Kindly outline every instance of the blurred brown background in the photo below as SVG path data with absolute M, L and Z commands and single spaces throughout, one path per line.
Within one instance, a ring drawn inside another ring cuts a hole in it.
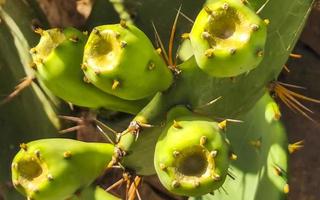
M 305 143 L 305 148 L 294 154 L 290 158 L 290 189 L 289 200 L 316 200 L 320 199 L 320 190 L 318 189 L 320 182 L 320 125 L 312 122 L 301 115 L 295 113 L 288 109 L 285 105 L 281 104 L 281 109 L 283 113 L 283 120 L 287 128 L 289 140 L 292 143 L 303 139 Z M 306 95 L 315 98 L 320 99 L 320 1 L 318 1 L 314 7 L 305 29 L 293 53 L 303 54 L 302 59 L 290 59 L 287 64 L 291 73 L 285 73 L 281 75 L 280 80 L 286 83 L 294 84 L 306 87 L 308 89 L 300 92 Z M 82 26 L 90 12 L 92 4 L 92 0 L 39 0 L 43 9 L 48 17 L 52 26 Z M 158 200 L 163 199 L 173 199 L 173 197 L 168 196 L 159 189 L 159 184 L 156 179 L 149 178 L 140 193 L 148 194 L 148 199 Z M 316 113 L 312 117 L 320 122 L 320 104 L 310 104 L 306 103 L 306 105 Z M 117 180 L 118 176 L 113 179 Z

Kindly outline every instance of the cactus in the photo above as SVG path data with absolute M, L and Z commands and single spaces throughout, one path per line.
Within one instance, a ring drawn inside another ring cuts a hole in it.
M 12 181 L 15 187 L 22 193 L 31 199 L 64 199 L 69 197 L 75 193 L 78 189 L 88 186 L 105 168 L 106 164 L 111 160 L 111 156 L 113 152 L 113 145 L 102 143 L 88 143 L 67 139 L 44 139 L 42 140 L 38 140 L 25 144 L 21 144 L 21 149 L 16 155 L 12 162 Z
M 229 142 L 225 139 L 225 134 L 217 122 L 213 122 L 207 118 L 197 116 L 183 107 L 174 107 L 168 114 L 167 118 L 168 122 L 156 145 L 154 159 L 154 164 L 159 178 L 163 185 L 171 192 L 182 195 L 197 196 L 209 193 L 216 189 L 220 188 L 226 178 L 228 171 L 230 153 L 229 146 Z
M 137 184 L 142 180 L 139 176 L 157 174 L 163 186 L 170 192 L 177 195 L 188 196 L 192 199 L 265 199 L 265 190 L 275 199 L 283 199 L 289 190 L 287 182 L 287 147 L 286 136 L 279 120 L 281 116 L 278 105 L 267 95 L 268 91 L 279 91 L 276 80 L 296 41 L 313 0 L 301 2 L 266 0 L 261 1 L 223 0 L 207 1 L 202 10 L 189 0 L 178 9 L 177 2 L 162 0 L 161 5 L 172 7 L 162 21 L 170 20 L 174 23 L 163 23 L 159 31 L 155 30 L 157 51 L 148 38 L 152 38 L 149 21 L 155 18 L 154 14 L 165 11 L 160 9 L 153 13 L 154 8 L 163 8 L 157 1 L 142 2 L 142 10 L 138 1 L 112 1 L 122 20 L 117 24 L 108 24 L 93 28 L 89 37 L 84 33 L 73 28 L 41 30 L 35 30 L 42 35 L 39 44 L 31 50 L 36 68 L 35 72 L 37 79 L 45 85 L 53 94 L 75 105 L 96 109 L 102 108 L 134 114 L 127 128 L 121 132 L 116 131 L 95 119 L 90 120 L 90 126 L 94 125 L 102 133 L 104 129 L 116 134 L 109 139 L 112 144 L 100 143 L 86 143 L 65 139 L 55 139 L 39 140 L 21 145 L 21 149 L 12 162 L 12 181 L 16 188 L 30 199 L 83 199 L 98 198 L 105 199 L 117 197 L 105 197 L 106 193 L 97 188 L 95 193 L 92 183 L 107 167 L 123 168 L 123 178 L 107 189 L 107 192 L 121 183 L 127 182 L 127 191 L 126 198 L 131 200 L 139 196 Z M 177 33 L 188 32 L 183 34 L 184 48 L 178 49 Z M 171 28 L 170 37 L 163 40 L 168 42 L 168 53 L 160 39 Z M 189 21 L 180 26 L 179 19 L 182 15 Z M 249 39 L 243 43 L 242 36 L 246 35 Z M 86 27 L 94 27 L 95 20 L 90 23 Z M 2 50 L 0 57 L 8 57 Z M 104 112 L 98 112 L 98 116 L 103 118 Z M 303 98 L 315 102 L 319 101 L 309 98 Z M 283 13 L 284 8 L 289 8 L 288 12 Z M 126 178 L 135 176 L 134 181 Z M 149 26 L 143 26 L 147 19 Z M 225 190 L 230 196 L 224 194 L 221 190 Z M 173 12 L 178 12 L 174 20 Z M 242 123 L 231 124 L 229 121 Z M 105 122 L 111 126 L 113 122 Z M 215 193 L 214 197 L 207 193 Z M 298 104 L 293 97 L 291 100 Z M 94 12 L 101 12 L 95 8 Z M 90 15 L 97 17 L 96 13 Z M 242 120 L 230 120 L 234 118 Z

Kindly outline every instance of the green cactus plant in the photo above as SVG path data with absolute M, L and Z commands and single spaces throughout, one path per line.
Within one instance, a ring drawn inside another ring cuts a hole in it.
M 266 93 L 272 87 L 297 39 L 313 1 L 309 0 L 303 2 L 297 1 L 255 0 L 216 0 L 208 1 L 200 12 L 202 1 L 196 10 L 194 1 L 188 0 L 178 9 L 179 1 L 145 2 L 127 0 L 123 2 L 112 2 L 123 20 L 118 24 L 100 26 L 93 28 L 88 39 L 84 33 L 73 28 L 59 29 L 37 30 L 42 36 L 38 45 L 32 50 L 38 79 L 55 95 L 76 105 L 95 109 L 102 108 L 134 114 L 128 128 L 121 133 L 107 129 L 116 134 L 114 144 L 86 143 L 63 139 L 38 140 L 21 146 L 22 150 L 16 156 L 12 164 L 12 175 L 13 183 L 28 199 L 64 199 L 69 198 L 102 199 L 115 198 L 90 185 L 105 168 L 116 166 L 124 169 L 124 174 L 133 173 L 139 175 L 157 174 L 162 184 L 172 193 L 185 196 L 195 196 L 189 199 L 266 199 L 265 190 L 275 199 L 283 199 L 290 188 L 287 183 L 287 147 L 286 136 L 279 120 L 281 114 L 277 105 Z M 155 26 L 159 20 L 155 14 L 163 12 L 160 8 L 169 10 L 162 20 L 165 22 L 155 34 L 157 39 L 156 46 L 161 48 L 156 50 L 149 39 L 153 37 L 150 20 L 155 20 Z M 188 37 L 184 34 L 184 48 L 178 49 L 177 34 L 189 31 Z M 136 187 L 136 178 L 127 190 L 129 199 L 134 199 Z M 220 118 L 240 118 L 244 123 L 226 125 L 227 121 Z M 171 35 L 164 40 L 168 45 L 168 54 L 160 40 L 171 28 Z M 251 34 L 249 43 L 241 43 L 238 34 Z M 181 14 L 189 21 L 180 26 L 178 19 Z M 213 57 L 203 59 L 209 47 Z M 99 128 L 101 124 L 95 119 L 89 122 Z M 25 52 L 26 48 L 18 48 L 19 57 Z M 0 56 L 9 60 L 5 51 L 1 52 Z M 89 20 L 87 27 L 94 27 Z M 69 182 L 68 186 L 63 185 L 62 181 Z M 221 190 L 226 190 L 230 196 L 224 194 Z M 173 16 L 178 12 L 172 26 Z M 10 26 L 10 30 L 15 30 L 16 26 Z M 283 12 L 284 8 L 288 8 L 288 12 Z M 177 49 L 177 56 L 172 52 Z M 89 82 L 85 84 L 83 77 Z M 267 28 L 265 22 L 270 23 Z M 177 58 L 179 53 L 181 60 Z M 236 161 L 230 162 L 230 158 Z

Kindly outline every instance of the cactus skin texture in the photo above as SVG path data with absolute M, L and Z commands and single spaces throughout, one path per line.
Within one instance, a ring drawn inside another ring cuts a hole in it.
M 110 160 L 114 149 L 113 145 L 105 143 L 86 143 L 69 139 L 45 139 L 33 141 L 27 144 L 21 144 L 21 149 L 14 158 L 12 164 L 12 181 L 17 190 L 19 191 L 30 199 L 39 200 L 50 200 L 65 199 L 72 196 L 78 189 L 88 186 L 91 182 L 101 174 Z
M 274 107 L 274 102 L 269 94 L 265 94 L 249 112 L 238 118 L 244 123 L 230 124 L 226 130 L 226 134 L 232 145 L 233 150 L 239 158 L 230 164 L 230 171 L 235 179 L 228 177 L 223 185 L 223 187 L 227 193 L 222 191 L 217 192 L 213 195 L 209 194 L 195 198 L 189 198 L 189 200 L 266 200 L 274 200 L 287 199 L 286 189 L 288 188 L 287 182 L 288 156 L 288 143 L 285 129 L 279 119 L 279 115 L 278 108 Z M 274 108 L 272 110 L 270 104 Z
M 133 25 L 124 22 L 119 24 L 101 26 L 94 28 L 90 35 L 84 51 L 84 59 L 83 68 L 87 78 L 96 86 L 102 90 L 108 93 L 127 100 L 135 100 L 144 98 L 153 95 L 157 92 L 166 90 L 172 84 L 173 77 L 171 72 L 155 49 L 150 41 L 143 32 Z
M 230 159 L 229 160 L 230 150 L 229 145 L 222 130 L 217 123 L 207 118 L 196 116 L 189 111 L 183 106 L 179 106 L 174 108 L 169 112 L 168 117 L 169 122 L 160 137 L 156 145 L 154 160 L 155 169 L 162 184 L 170 191 L 176 194 L 192 196 L 198 196 L 209 193 L 218 188 L 222 185 L 227 175 Z
M 103 92 L 97 88 L 90 84 L 85 82 L 83 73 L 81 70 L 81 64 L 83 55 L 83 51 L 87 38 L 83 33 L 73 28 L 67 28 L 63 30 L 58 29 L 40 30 L 41 38 L 39 43 L 36 47 L 31 49 L 31 54 L 32 52 L 34 62 L 36 66 L 37 77 L 41 79 L 48 89 L 57 96 L 75 105 L 93 108 L 100 108 L 102 107 L 114 110 L 131 113 L 135 113 L 140 110 L 144 103 L 143 101 L 126 101 Z
M 120 198 L 116 197 L 109 193 L 105 191 L 105 190 L 98 186 L 94 187 L 95 186 L 90 186 L 84 189 L 78 194 L 73 196 L 72 198 L 68 199 L 69 200 L 121 200 Z
M 208 4 L 205 8 L 201 10 L 195 21 L 194 25 L 190 34 L 190 38 L 196 60 L 199 67 L 211 76 L 220 77 L 232 77 L 254 69 L 262 61 L 264 48 L 266 40 L 267 33 L 265 24 L 256 13 L 239 0 L 226 0 L 224 1 L 217 1 L 214 3 Z

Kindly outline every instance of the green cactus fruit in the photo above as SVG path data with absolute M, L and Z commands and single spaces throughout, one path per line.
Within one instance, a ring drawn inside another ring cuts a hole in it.
M 197 62 L 200 68 L 210 75 L 216 77 L 232 77 L 254 69 L 262 61 L 267 34 L 266 23 L 252 10 L 242 1 L 238 0 L 220 0 L 206 5 L 199 14 L 196 19 L 190 35 L 190 39 Z
M 39 200 L 50 200 L 65 199 L 72 196 L 76 191 L 87 186 L 97 178 L 103 171 L 111 159 L 114 148 L 113 145 L 105 143 L 87 143 L 69 139 L 43 139 L 20 145 L 21 149 L 14 158 L 12 164 L 12 181 L 17 190 L 19 191 L 30 199 Z
M 119 24 L 107 25 L 95 27 L 90 35 L 84 51 L 83 70 L 88 78 L 95 86 L 108 93 L 127 100 L 135 100 L 144 98 L 153 95 L 158 91 L 166 90 L 172 84 L 173 77 L 171 72 L 157 51 L 153 47 L 151 42 L 143 32 L 133 25 L 123 22 Z
M 39 43 L 36 47 L 31 49 L 32 54 L 38 78 L 42 81 L 49 90 L 57 96 L 75 105 L 93 108 L 105 108 L 135 114 L 142 108 L 145 103 L 144 101 L 127 101 L 105 93 L 92 85 L 85 82 L 84 75 L 81 69 L 81 65 L 84 47 L 87 37 L 81 32 L 73 28 L 67 28 L 63 30 L 59 29 L 40 30 L 39 32 L 42 36 Z
M 156 145 L 154 160 L 155 169 L 162 184 L 170 191 L 176 194 L 192 196 L 199 196 L 213 191 L 222 185 L 228 172 L 230 152 L 229 145 L 221 128 L 219 128 L 219 124 L 207 118 L 197 116 L 192 113 L 183 106 L 177 106 L 170 111 L 168 115 L 168 123 L 164 131 L 161 135 Z

